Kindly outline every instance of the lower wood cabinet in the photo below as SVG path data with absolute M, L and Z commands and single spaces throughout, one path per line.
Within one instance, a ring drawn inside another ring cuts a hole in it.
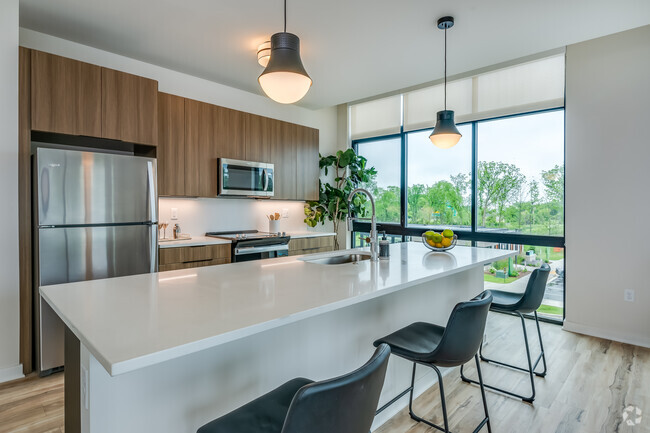
M 289 243 L 289 256 L 326 252 L 333 251 L 334 247 L 334 236 L 321 236 L 319 237 L 314 237 L 291 239 Z
M 208 245 L 184 247 L 159 248 L 159 272 L 165 271 L 231 263 L 231 248 L 230 244 L 223 244 L 221 245 Z

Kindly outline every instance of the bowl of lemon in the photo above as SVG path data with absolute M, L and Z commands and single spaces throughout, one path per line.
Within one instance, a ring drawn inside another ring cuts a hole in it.
M 422 234 L 422 241 L 425 246 L 429 249 L 433 251 L 446 251 L 450 250 L 456 246 L 457 240 L 457 235 L 450 229 L 446 229 L 441 232 L 429 231 Z

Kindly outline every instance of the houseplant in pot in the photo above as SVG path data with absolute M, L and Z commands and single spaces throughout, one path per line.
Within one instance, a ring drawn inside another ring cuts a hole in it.
M 366 212 L 367 197 L 356 194 L 349 209 L 347 198 L 354 188 L 373 181 L 377 173 L 374 167 L 367 167 L 367 159 L 356 154 L 354 149 L 340 150 L 334 155 L 324 156 L 320 155 L 319 166 L 322 173 L 327 177 L 332 170 L 333 176 L 332 183 L 319 180 L 319 201 L 307 201 L 305 205 L 305 217 L 304 221 L 309 227 L 314 227 L 319 223 L 323 224 L 327 220 L 333 222 L 334 230 L 338 235 L 339 225 L 348 215 L 351 210 L 355 216 L 364 216 Z M 338 237 L 335 237 L 335 250 L 339 249 Z

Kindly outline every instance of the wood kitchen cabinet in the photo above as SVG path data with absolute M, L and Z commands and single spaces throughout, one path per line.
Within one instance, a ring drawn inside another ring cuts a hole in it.
M 296 184 L 300 181 L 296 177 L 296 151 L 297 125 L 291 124 L 286 122 L 276 121 L 269 132 L 271 139 L 271 161 L 274 165 L 274 174 L 275 188 L 274 199 L 296 200 L 297 196 L 297 188 Z
M 312 237 L 291 239 L 289 243 L 289 256 L 308 254 L 333 251 L 334 247 L 334 236 L 320 236 L 318 237 Z
M 31 129 L 33 130 L 74 135 L 101 137 L 102 130 L 101 113 L 102 104 L 101 67 L 35 50 L 31 50 Z
M 319 176 L 320 172 L 319 163 L 319 130 L 302 126 L 297 126 L 296 154 L 297 168 L 296 181 L 297 191 L 297 199 L 302 200 L 318 200 L 319 196 Z
M 157 123 L 158 81 L 102 67 L 102 137 L 134 143 L 156 146 L 158 133 Z
M 273 129 L 273 124 L 279 121 L 265 117 L 252 114 L 246 114 L 246 135 L 245 158 L 250 161 L 269 163 L 271 162 L 271 148 L 273 140 L 272 134 L 270 133 Z
M 158 195 L 163 196 L 182 196 L 186 195 L 185 184 L 185 98 L 164 93 L 158 93 L 158 148 L 157 152 L 158 168 Z
M 231 244 L 222 244 L 220 245 L 207 245 L 183 247 L 159 248 L 159 272 L 165 271 L 223 264 L 231 262 Z
M 186 149 L 186 165 L 185 196 L 216 197 L 218 193 L 218 158 L 245 159 L 245 113 L 197 101 L 186 99 L 186 133 L 185 137 Z

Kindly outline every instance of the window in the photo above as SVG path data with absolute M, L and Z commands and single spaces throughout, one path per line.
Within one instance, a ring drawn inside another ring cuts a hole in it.
M 485 230 L 542 235 L 564 235 L 564 112 L 556 111 L 478 122 L 478 177 L 477 182 L 478 230 Z
M 357 143 L 357 153 L 367 158 L 367 167 L 374 166 L 378 173 L 373 182 L 362 186 L 368 189 L 372 194 L 375 200 L 377 221 L 387 223 L 400 223 L 401 209 L 401 139 L 399 137 L 365 141 Z
M 433 145 L 429 139 L 430 129 L 406 134 L 408 152 L 407 173 L 408 186 L 407 199 L 407 214 L 409 226 L 425 226 L 444 227 L 451 226 L 469 229 L 471 224 L 472 132 L 471 125 L 460 125 L 459 130 L 462 135 L 460 142 L 451 149 L 440 149 Z
M 551 247 L 483 242 L 478 242 L 477 246 L 482 247 L 518 250 L 519 254 L 515 258 L 494 262 L 484 267 L 484 289 L 489 290 L 497 290 L 520 293 L 524 293 L 531 272 L 540 267 L 545 263 L 549 265 L 551 269 L 547 282 L 545 291 L 541 306 L 537 311 L 539 316 L 551 319 L 562 319 L 564 310 L 564 249 L 560 247 Z

